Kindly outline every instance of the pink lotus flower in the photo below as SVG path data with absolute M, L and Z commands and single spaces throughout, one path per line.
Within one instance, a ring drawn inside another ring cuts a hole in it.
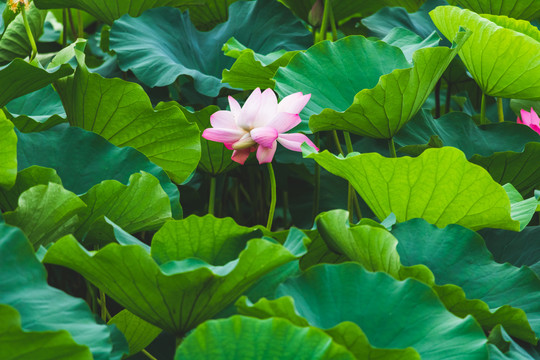
M 319 150 L 308 137 L 299 133 L 285 134 L 301 122 L 299 114 L 310 99 L 311 94 L 304 95 L 300 92 L 292 94 L 286 97 L 278 104 L 277 97 L 271 89 L 266 89 L 263 93 L 258 87 L 250 95 L 242 108 L 234 98 L 229 96 L 230 111 L 218 111 L 211 115 L 210 120 L 212 127 L 204 130 L 202 137 L 211 141 L 222 142 L 228 149 L 233 150 L 232 160 L 244 165 L 251 152 L 257 151 L 256 156 L 260 164 L 271 162 L 275 153 L 278 142 L 288 149 L 295 151 L 301 151 L 301 146 L 304 142 Z
M 522 124 L 524 124 L 528 126 L 535 131 L 540 135 L 540 119 L 538 115 L 534 110 L 532 107 L 530 112 L 528 112 L 522 109 L 521 112 L 521 119 L 518 115 L 517 122 L 517 123 Z

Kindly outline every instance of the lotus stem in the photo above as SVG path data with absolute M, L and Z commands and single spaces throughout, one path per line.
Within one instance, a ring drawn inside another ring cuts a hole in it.
M 287 215 L 289 210 L 288 191 L 283 191 L 283 216 L 284 218 L 283 222 L 283 226 L 286 228 L 288 228 L 288 217 Z
M 101 317 L 104 322 L 107 322 L 107 316 L 108 312 L 106 306 L 106 297 L 105 293 L 101 290 L 99 290 L 100 300 Z
M 214 213 L 215 204 L 216 190 L 216 178 L 213 176 L 211 176 L 210 183 L 210 190 L 209 199 L 208 214 L 209 214 L 213 215 Z
M 398 158 L 397 157 L 394 140 L 393 141 L 393 137 L 391 137 L 388 141 L 389 147 L 390 157 L 394 158 Z
M 314 186 L 314 197 L 313 202 L 312 219 L 314 222 L 317 215 L 319 210 L 320 194 L 320 166 L 316 161 L 315 163 Z M 315 144 L 319 149 L 320 147 L 320 133 L 316 133 L 315 136 Z
M 267 226 L 266 226 L 269 231 L 271 231 L 272 224 L 275 210 L 277 197 L 276 192 L 276 182 L 275 175 L 272 164 L 270 161 L 268 164 L 268 170 L 270 179 L 271 187 L 271 203 L 268 217 Z
M 441 115 L 441 108 L 440 95 L 441 83 L 441 79 L 439 79 L 436 84 L 435 89 L 435 117 L 436 119 L 440 117 Z
M 157 360 L 157 358 L 156 358 L 147 351 L 144 349 L 142 349 L 141 352 L 150 359 L 153 360 Z
M 329 0 L 325 0 L 324 7 L 323 18 L 321 24 L 319 35 L 318 42 L 326 40 L 327 29 L 328 25 L 329 17 L 329 12 L 331 7 L 329 5 Z
M 332 33 L 332 37 L 333 41 L 337 41 L 338 39 L 337 29 L 334 16 L 333 9 L 331 2 L 331 0 L 328 0 L 327 3 L 329 10 L 328 10 L 330 14 L 330 22 Z M 326 10 L 326 6 L 325 4 L 325 8 Z
M 77 35 L 74 24 L 72 13 L 70 8 L 67 9 L 69 23 L 70 23 L 71 30 L 73 38 L 76 39 L 77 37 Z
M 487 124 L 486 115 L 486 107 L 485 100 L 486 102 L 485 95 L 482 91 L 481 100 L 481 109 L 480 124 L 483 125 Z
M 28 38 L 30 42 L 32 48 L 32 52 L 30 58 L 30 62 L 36 57 L 37 53 L 37 48 L 36 43 L 31 30 L 30 27 L 27 17 L 26 10 L 25 6 L 22 6 L 22 11 L 21 11 L 24 24 Z
M 62 14 L 63 15 L 62 20 L 63 29 L 62 34 L 62 46 L 65 47 L 66 47 L 67 43 L 67 31 L 66 33 L 67 25 L 67 21 L 68 17 L 67 12 L 67 8 L 64 8 Z
M 498 117 L 499 122 L 504 122 L 504 117 L 503 102 L 501 97 L 498 97 L 497 99 Z
M 332 130 L 333 134 L 334 141 L 338 150 L 340 154 L 344 156 L 344 153 L 340 143 L 338 135 L 336 130 Z
M 445 114 L 449 113 L 450 112 L 451 102 L 451 83 L 448 82 L 447 84 L 447 88 L 445 106 Z
M 82 12 L 81 11 L 77 9 L 78 31 L 78 38 L 84 38 L 84 28 L 82 16 Z

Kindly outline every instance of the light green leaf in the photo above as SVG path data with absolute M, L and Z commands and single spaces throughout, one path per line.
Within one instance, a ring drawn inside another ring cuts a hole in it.
M 539 202 L 534 196 L 525 200 L 523 198 L 521 194 L 510 184 L 504 184 L 503 187 L 507 193 L 509 197 L 511 204 L 511 215 L 513 219 L 520 222 L 520 232 L 528 225 L 536 211 L 536 209 L 539 204 Z
M 50 69 L 44 70 L 34 62 L 30 64 L 21 59 L 16 59 L 7 65 L 0 68 L 0 107 L 4 106 L 12 100 L 16 98 L 35 91 L 44 87 L 63 77 L 70 75 L 73 71 L 70 65 L 66 64 Z
M 171 6 L 202 5 L 207 0 L 35 0 L 36 6 L 42 9 L 73 8 L 84 10 L 96 18 L 106 23 L 111 24 L 120 17 L 125 14 L 135 17 L 139 16 L 144 12 L 149 9 L 157 7 Z
M 84 300 L 69 295 L 47 284 L 47 274 L 45 268 L 36 257 L 33 249 L 21 230 L 4 224 L 0 224 L 0 274 L 9 274 L 9 276 L 0 276 L 0 304 L 5 304 L 14 308 L 19 312 L 23 331 L 34 332 L 52 331 L 56 332 L 67 330 L 75 342 L 80 345 L 86 345 L 90 350 L 94 360 L 121 360 L 122 356 L 128 349 L 127 344 L 119 332 L 115 327 L 96 323 L 95 315 L 91 312 Z M 24 346 L 33 346 L 31 341 Z M 3 326 L 5 318 L 1 316 L 2 321 Z
M 535 0 L 449 0 L 448 2 L 452 5 L 456 5 L 473 11 L 479 14 L 505 15 L 512 18 L 517 19 L 531 20 L 540 17 L 540 3 Z
M 433 10 L 430 14 L 435 24 L 447 38 L 452 38 L 461 26 L 473 31 L 471 37 L 463 46 L 459 53 L 460 57 L 475 80 L 485 94 L 496 97 L 523 99 L 540 99 L 540 60 L 537 55 L 540 51 L 540 31 L 527 21 L 511 19 L 504 16 L 486 15 L 481 16 L 469 10 L 451 6 L 442 6 Z
M 382 349 L 409 349 L 408 358 L 414 358 L 414 349 L 422 358 L 431 359 L 485 359 L 487 355 L 486 339 L 481 329 L 472 317 L 461 319 L 448 312 L 430 287 L 414 279 L 398 281 L 384 273 L 370 273 L 354 262 L 337 265 L 319 265 L 311 268 L 299 277 L 289 279 L 278 288 L 276 296 L 280 302 L 279 297 L 287 297 L 289 304 L 289 310 L 274 314 L 267 313 L 263 316 L 287 316 L 292 313 L 296 319 L 301 316 L 312 326 L 334 331 L 345 324 L 355 323 L 355 331 L 349 334 L 351 342 L 357 339 L 363 342 L 359 334 L 363 332 L 372 346 L 378 348 L 379 353 Z M 249 314 L 252 307 L 259 309 L 259 305 L 268 300 L 262 300 L 252 306 L 248 305 L 240 307 L 243 313 Z M 370 358 L 371 349 L 365 346 L 363 356 L 355 352 L 356 357 L 360 359 Z M 265 305 L 265 312 L 273 308 Z M 346 325 L 345 329 L 351 329 L 351 325 Z
M 95 73 L 90 73 L 79 66 L 73 76 L 57 83 L 57 88 L 67 113 L 70 124 L 97 133 L 118 147 L 130 146 L 142 152 L 151 161 L 165 170 L 174 182 L 179 183 L 183 182 L 197 166 L 200 156 L 199 131 L 196 124 L 190 124 L 180 110 L 174 107 L 153 109 L 149 98 L 140 85 L 128 82 L 117 78 L 111 79 L 104 78 Z
M 22 229 L 36 250 L 41 245 L 45 246 L 67 234 L 71 233 L 76 227 L 79 220 L 78 214 L 87 206 L 73 193 L 64 189 L 61 185 L 54 183 L 50 183 L 46 185 L 39 185 L 32 187 L 21 194 L 18 201 L 18 207 L 13 211 L 7 212 L 3 214 L 6 223 L 16 226 Z
M 0 304 L 0 317 L 2 320 L 0 323 L 0 357 L 5 360 L 93 360 L 92 354 L 87 346 L 77 344 L 66 330 L 52 331 L 24 331 L 21 327 L 21 321 L 19 313 L 11 306 Z
M 17 136 L 14 130 L 14 125 L 6 118 L 4 113 L 0 110 L 0 186 L 8 189 L 12 187 L 16 181 L 17 171 Z
M 284 246 L 268 240 L 256 238 L 242 244 L 246 247 L 237 254 L 225 253 L 221 254 L 227 247 L 228 241 L 235 245 L 231 247 L 236 252 L 240 246 L 236 237 L 228 237 L 224 243 L 223 237 L 200 236 L 197 228 L 189 233 L 184 232 L 185 224 L 210 223 L 218 224 L 232 221 L 217 219 L 209 215 L 201 220 L 193 216 L 184 220 L 169 222 L 155 235 L 159 241 L 155 242 L 160 250 L 151 249 L 166 256 L 159 259 L 167 262 L 159 265 L 142 246 L 136 245 L 109 244 L 96 253 L 89 253 L 71 235 L 59 240 L 49 249 L 43 261 L 68 267 L 78 272 L 135 315 L 156 326 L 180 336 L 218 313 L 234 301 L 261 277 L 278 267 L 299 258 L 304 252 L 297 255 L 293 253 L 298 244 L 294 243 Z M 199 254 L 214 254 L 216 263 L 209 264 L 205 259 L 195 258 Z M 171 236 L 163 236 L 172 231 Z
M 389 44 L 400 48 L 405 56 L 408 62 L 412 62 L 414 53 L 419 49 L 438 46 L 441 39 L 435 30 L 426 38 L 424 39 L 409 29 L 398 27 L 392 29 L 382 40 Z
M 129 356 L 139 352 L 149 345 L 162 331 L 162 330 L 137 317 L 127 310 L 122 310 L 109 320 L 108 324 L 114 324 L 125 336 L 129 346 Z
M 323 41 L 313 46 L 306 51 L 297 54 L 285 67 L 279 68 L 274 77 L 276 83 L 275 90 L 281 98 L 300 91 L 306 94 L 312 94 L 310 100 L 300 115 L 304 120 L 314 114 L 318 114 L 325 109 L 329 108 L 338 111 L 344 111 L 350 106 L 359 91 L 374 87 L 382 75 L 390 73 L 395 69 L 403 69 L 411 66 L 406 60 L 402 52 L 397 48 L 380 41 L 369 40 L 361 36 L 349 36 L 336 42 Z M 308 130 L 307 122 L 304 122 L 298 130 Z
M 256 88 L 274 88 L 276 82 L 272 79 L 279 67 L 287 66 L 292 57 L 296 55 L 299 51 L 289 51 L 281 50 L 265 55 L 258 54 L 244 46 L 233 37 L 223 46 L 223 50 L 226 55 L 237 59 L 230 69 L 223 70 L 222 78 L 222 82 L 228 83 L 235 88 L 240 88 L 244 90 L 252 90 Z
M 5 65 L 16 58 L 25 58 L 30 56 L 32 49 L 30 41 L 27 34 L 21 13 L 19 13 L 11 23 L 7 27 L 0 40 L 0 65 Z M 29 8 L 26 12 L 29 25 L 34 38 L 37 40 L 43 32 L 43 28 L 45 20 L 46 12 L 36 8 L 32 1 Z
M 445 147 L 438 149 L 428 149 L 416 158 L 405 157 L 399 158 L 385 158 L 375 153 L 349 156 L 345 159 L 336 157 L 327 151 L 320 153 L 309 153 L 309 149 L 305 148 L 304 156 L 315 160 L 328 171 L 349 181 L 379 219 L 384 219 L 393 212 L 399 223 L 414 218 L 421 218 L 440 227 L 450 224 L 458 224 L 475 230 L 487 227 L 506 229 L 518 231 L 520 224 L 510 217 L 511 206 L 507 194 L 501 186 L 492 180 L 488 173 L 482 168 L 468 162 L 462 152 L 454 148 Z
M 156 230 L 171 218 L 170 200 L 159 184 L 159 180 L 150 174 L 144 172 L 131 175 L 127 186 L 115 180 L 106 180 L 95 186 L 79 198 L 87 205 L 78 215 L 80 219 L 72 233 L 81 240 L 103 243 L 113 241 L 112 227 L 104 220 L 104 216 L 127 232 L 132 233 L 148 230 Z
M 413 55 L 414 67 L 407 69 L 398 69 L 389 74 L 381 76 L 377 85 L 372 89 L 365 89 L 356 94 L 352 105 L 344 111 L 339 111 L 328 109 L 310 118 L 310 127 L 313 132 L 328 130 L 342 130 L 365 136 L 376 138 L 392 138 L 419 110 L 433 90 L 438 80 L 442 75 L 452 60 L 470 36 L 470 32 L 458 31 L 452 48 L 440 47 L 419 49 Z
M 313 328 L 303 328 L 296 326 L 285 320 L 279 318 L 263 320 L 255 319 L 250 317 L 234 316 L 228 319 L 208 321 L 201 325 L 182 342 L 175 355 L 175 360 L 197 360 L 210 359 L 217 360 L 236 359 L 251 359 L 256 355 L 256 359 L 263 360 L 279 359 L 288 360 L 352 360 L 356 358 L 341 346 L 332 341 L 330 337 L 320 330 Z

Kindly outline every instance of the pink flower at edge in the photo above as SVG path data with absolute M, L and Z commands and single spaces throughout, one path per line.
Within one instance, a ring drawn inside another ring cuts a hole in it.
M 299 114 L 310 99 L 311 94 L 304 95 L 300 92 L 289 95 L 278 103 L 276 95 L 271 89 L 267 89 L 263 92 L 258 88 L 251 93 L 242 108 L 233 97 L 229 96 L 230 111 L 220 110 L 211 115 L 210 120 L 212 127 L 204 130 L 202 137 L 211 141 L 222 142 L 228 149 L 233 150 L 232 160 L 244 165 L 251 152 L 257 151 L 256 156 L 260 164 L 271 162 L 276 151 L 278 142 L 288 149 L 295 151 L 301 151 L 301 145 L 305 142 L 313 148 L 318 149 L 307 136 L 299 133 L 285 133 L 301 123 Z
M 517 123 L 522 124 L 529 126 L 529 127 L 540 135 L 540 119 L 538 115 L 534 110 L 532 107 L 531 110 L 532 111 L 528 112 L 527 111 L 522 109 L 521 112 L 521 119 L 518 115 L 517 122 Z

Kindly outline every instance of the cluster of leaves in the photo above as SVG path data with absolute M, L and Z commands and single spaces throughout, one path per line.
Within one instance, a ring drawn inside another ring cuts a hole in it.
M 8 360 L 85 359 L 451 359 L 540 359 L 540 190 L 540 135 L 515 120 L 521 109 L 540 111 L 540 2 L 533 0 L 299 0 L 34 0 L 22 13 L 11 12 L 12 0 L 0 2 L 0 219 L 0 358 Z M 273 229 L 264 228 L 271 198 L 266 172 L 252 158 L 242 167 L 231 160 L 231 150 L 200 137 L 214 112 L 226 109 L 228 95 L 242 102 L 254 88 L 272 88 L 282 98 L 296 92 L 312 95 L 294 132 L 308 133 L 321 149 L 320 153 L 305 145 L 303 154 L 279 149 L 275 157 L 279 200 Z M 28 57 L 33 51 L 30 33 L 37 43 L 38 56 Z

